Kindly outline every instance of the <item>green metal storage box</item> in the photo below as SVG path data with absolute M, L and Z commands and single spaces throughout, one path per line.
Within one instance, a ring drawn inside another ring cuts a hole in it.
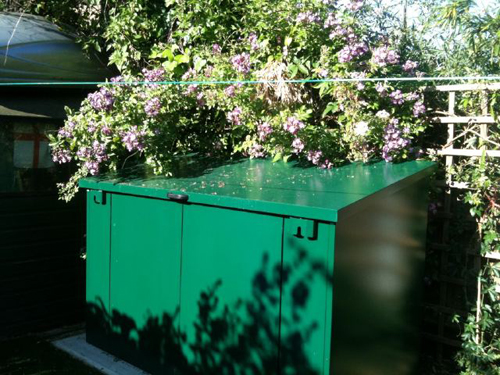
M 172 178 L 150 177 L 143 173 L 83 179 L 80 184 L 87 191 L 87 341 L 151 372 L 164 374 L 383 375 L 415 374 L 418 354 L 419 309 L 427 218 L 427 185 L 434 163 L 422 161 L 400 163 L 351 164 L 330 171 L 304 167 L 294 163 L 273 163 L 268 160 L 243 160 L 207 167 L 197 160 L 183 160 Z

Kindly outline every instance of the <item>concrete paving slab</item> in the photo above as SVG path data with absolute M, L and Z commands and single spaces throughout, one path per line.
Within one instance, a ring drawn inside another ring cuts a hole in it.
M 146 375 L 149 374 L 128 363 L 119 359 L 112 355 L 96 347 L 86 343 L 85 332 L 77 335 L 72 336 L 53 341 L 52 344 L 61 350 L 84 362 L 88 365 L 98 370 L 107 375 Z

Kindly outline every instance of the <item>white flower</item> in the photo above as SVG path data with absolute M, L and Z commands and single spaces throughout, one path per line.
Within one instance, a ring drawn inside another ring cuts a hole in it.
M 368 123 L 364 121 L 360 121 L 362 122 L 359 122 L 355 125 L 354 130 L 355 134 L 359 136 L 365 136 L 369 129 Z
M 381 119 L 387 119 L 391 116 L 390 115 L 387 111 L 383 110 L 376 112 L 376 117 L 380 118 Z

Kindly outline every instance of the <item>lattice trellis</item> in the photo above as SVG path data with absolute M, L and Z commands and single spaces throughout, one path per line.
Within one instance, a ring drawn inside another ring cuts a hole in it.
M 451 189 L 468 189 L 467 185 L 453 181 L 450 171 L 457 157 L 480 157 L 484 153 L 490 157 L 500 157 L 500 150 L 492 150 L 488 148 L 494 145 L 500 148 L 499 144 L 488 138 L 490 126 L 497 123 L 494 118 L 488 115 L 489 93 L 500 89 L 500 83 L 493 84 L 473 84 L 445 85 L 431 88 L 435 91 L 448 93 L 448 111 L 435 119 L 435 123 L 446 124 L 448 129 L 448 135 L 446 143 L 443 148 L 435 151 L 438 155 L 444 157 L 447 171 L 446 180 L 441 182 L 445 189 L 443 208 L 443 228 L 440 243 L 430 245 L 440 252 L 440 278 L 439 305 L 427 305 L 439 314 L 437 325 L 437 332 L 425 334 L 428 338 L 439 343 L 438 350 L 442 353 L 442 344 L 458 347 L 462 343 L 456 338 L 450 337 L 445 334 L 445 328 L 451 314 L 458 313 L 465 316 L 466 311 L 455 311 L 447 306 L 447 297 L 450 284 L 467 287 L 467 279 L 454 279 L 446 276 L 444 270 L 447 266 L 449 253 L 447 248 L 450 238 L 450 220 L 453 214 L 451 208 L 452 198 Z M 457 93 L 475 91 L 479 92 L 481 100 L 481 113 L 476 116 L 456 116 L 456 110 Z M 464 256 L 474 256 L 474 271 L 478 273 L 484 260 L 492 262 L 500 261 L 500 252 L 489 253 L 483 258 L 478 253 L 471 251 Z M 482 146 L 476 149 L 455 147 L 459 140 L 462 140 L 471 135 L 481 139 Z M 481 290 L 481 282 L 478 277 L 476 286 L 477 290 L 476 306 L 479 314 L 482 301 Z M 459 129 L 459 125 L 468 125 L 465 130 Z M 500 279 L 496 290 L 500 291 Z M 475 316 L 479 320 L 479 315 Z

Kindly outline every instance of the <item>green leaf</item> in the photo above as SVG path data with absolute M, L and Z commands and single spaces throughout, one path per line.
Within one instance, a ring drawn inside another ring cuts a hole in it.
M 282 154 L 280 153 L 278 153 L 273 157 L 272 162 L 276 162 L 282 159 Z
M 179 55 L 175 56 L 175 61 L 179 63 L 179 64 L 184 63 L 189 63 L 190 59 L 189 55 L 185 54 L 181 55 Z

